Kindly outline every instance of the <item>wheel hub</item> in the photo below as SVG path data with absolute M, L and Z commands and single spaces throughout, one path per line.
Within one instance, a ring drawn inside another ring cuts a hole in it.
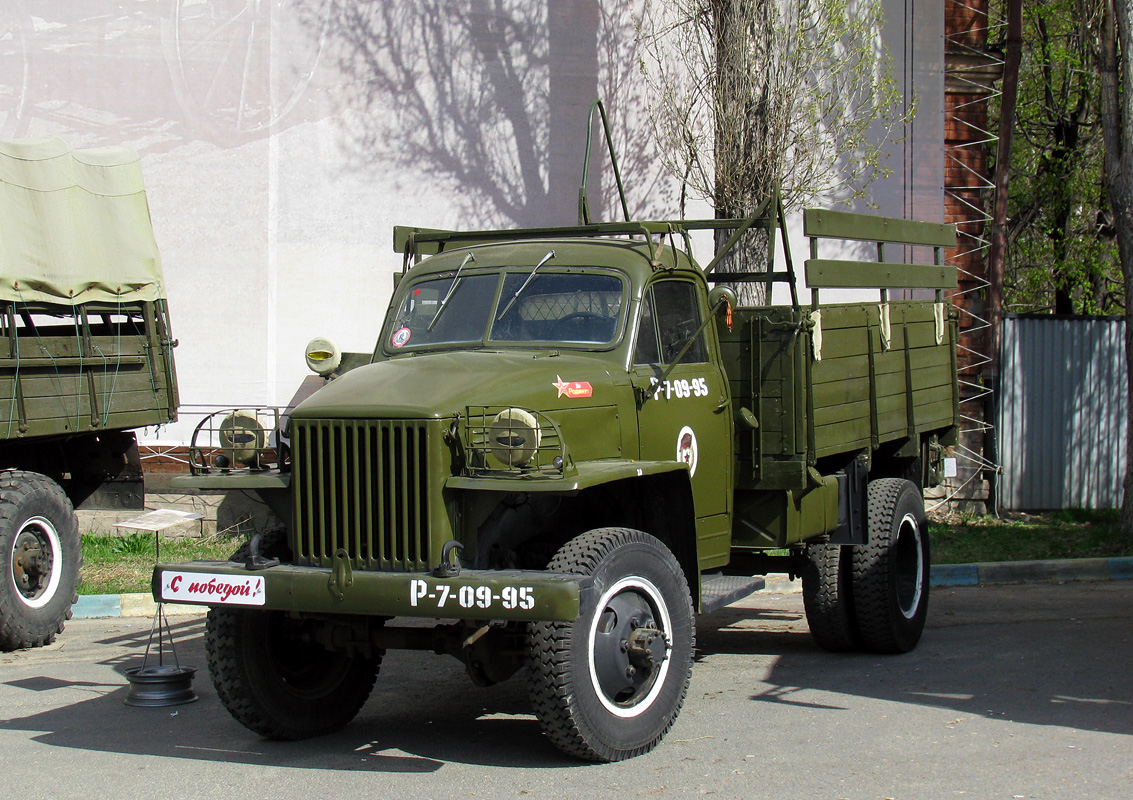
M 25 528 L 17 537 L 13 545 L 12 569 L 15 586 L 24 597 L 31 599 L 40 594 L 46 585 L 50 574 L 50 564 L 49 553 L 38 536 Z
M 632 706 L 647 694 L 658 671 L 669 655 L 669 644 L 664 633 L 655 621 L 652 609 L 644 597 L 633 591 L 625 591 L 611 597 L 599 617 L 594 646 L 595 668 L 598 687 L 610 702 L 620 706 Z
M 644 627 L 635 627 L 626 642 L 627 654 L 632 666 L 639 669 L 649 670 L 663 662 L 668 657 L 668 648 L 663 633 L 651 624 Z

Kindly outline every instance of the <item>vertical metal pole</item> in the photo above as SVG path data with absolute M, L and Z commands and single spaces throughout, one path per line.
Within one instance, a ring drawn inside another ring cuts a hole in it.
M 989 324 L 988 362 L 984 376 L 989 388 L 985 409 L 985 419 L 994 422 L 999 383 L 1000 353 L 1002 322 L 1002 291 L 1007 233 L 1007 210 L 1010 164 L 1018 89 L 1018 79 L 1022 38 L 1022 0 L 1007 0 L 1006 52 L 1003 73 L 999 132 L 994 181 L 995 187 L 990 248 L 988 258 L 987 312 Z M 990 463 L 998 462 L 996 432 L 990 426 L 985 439 L 985 456 Z M 989 504 L 994 509 L 998 506 L 996 477 L 993 473 L 989 479 Z

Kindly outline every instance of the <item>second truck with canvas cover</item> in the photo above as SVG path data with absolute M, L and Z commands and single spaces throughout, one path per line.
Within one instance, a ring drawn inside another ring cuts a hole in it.
M 418 648 L 457 656 L 477 684 L 490 684 L 524 671 L 535 713 L 551 742 L 570 754 L 598 762 L 632 757 L 654 747 L 674 723 L 687 691 L 694 653 L 695 618 L 758 589 L 769 571 L 801 575 L 807 617 L 817 642 L 826 649 L 900 653 L 915 647 L 924 626 L 928 599 L 929 550 L 921 487 L 939 482 L 945 447 L 954 443 L 958 414 L 954 322 L 941 292 L 957 280 L 940 255 L 956 239 L 952 227 L 826 211 L 807 211 L 809 305 L 800 304 L 781 211 L 773 199 L 744 220 L 586 222 L 569 228 L 459 232 L 398 227 L 394 242 L 406 263 L 373 353 L 344 355 L 324 339 L 313 342 L 307 357 L 325 384 L 286 414 L 274 434 L 258 409 L 242 409 L 199 428 L 188 487 L 256 490 L 283 523 L 246 544 L 229 561 L 158 565 L 152 582 L 155 599 L 210 605 L 206 636 L 209 665 L 220 699 L 241 723 L 270 738 L 301 738 L 336 730 L 351 720 L 367 700 L 387 649 Z M 766 236 L 767 268 L 761 273 L 728 274 L 721 256 L 702 269 L 691 257 L 690 233 L 700 228 Z M 790 295 L 787 304 L 737 308 L 731 283 L 754 280 Z M 880 253 L 871 261 L 823 259 L 820 245 L 830 239 Z M 823 304 L 819 293 L 832 286 L 880 289 L 869 302 Z M 921 265 L 886 260 L 886 242 L 897 252 L 932 253 Z M 924 299 L 895 299 L 888 293 L 925 288 Z M 785 268 L 774 270 L 776 241 L 783 241 Z M 397 624 L 406 617 L 435 619 L 432 626 Z
M 69 617 L 80 577 L 81 544 L 75 508 L 141 509 L 144 501 L 143 474 L 133 429 L 175 421 L 178 400 L 165 288 L 137 154 L 125 146 L 73 151 L 55 137 L 0 142 L 0 651 L 50 643 Z

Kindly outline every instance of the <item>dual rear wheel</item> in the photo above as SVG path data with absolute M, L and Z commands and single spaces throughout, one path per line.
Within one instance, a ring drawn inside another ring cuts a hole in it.
M 930 556 L 927 524 L 921 496 L 914 483 L 901 479 L 889 478 L 872 481 L 867 488 L 868 544 L 857 546 L 809 544 L 803 572 L 803 600 L 811 633 L 819 645 L 830 651 L 864 650 L 881 653 L 903 653 L 914 649 L 923 632 L 928 610 Z

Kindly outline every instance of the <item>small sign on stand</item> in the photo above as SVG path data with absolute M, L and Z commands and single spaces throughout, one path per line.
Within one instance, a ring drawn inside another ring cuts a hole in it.
M 198 698 L 191 686 L 196 669 L 179 663 L 171 631 L 162 601 L 158 602 L 142 666 L 125 670 L 126 676 L 131 685 L 125 701 L 128 706 L 159 707 L 195 702 Z M 203 514 L 169 509 L 157 509 L 120 523 L 116 527 L 154 532 L 155 539 L 155 561 L 160 561 L 160 532 L 173 526 L 201 519 Z M 164 657 L 164 642 L 167 637 L 174 664 L 166 664 Z M 149 662 L 155 632 L 158 640 L 156 665 Z

